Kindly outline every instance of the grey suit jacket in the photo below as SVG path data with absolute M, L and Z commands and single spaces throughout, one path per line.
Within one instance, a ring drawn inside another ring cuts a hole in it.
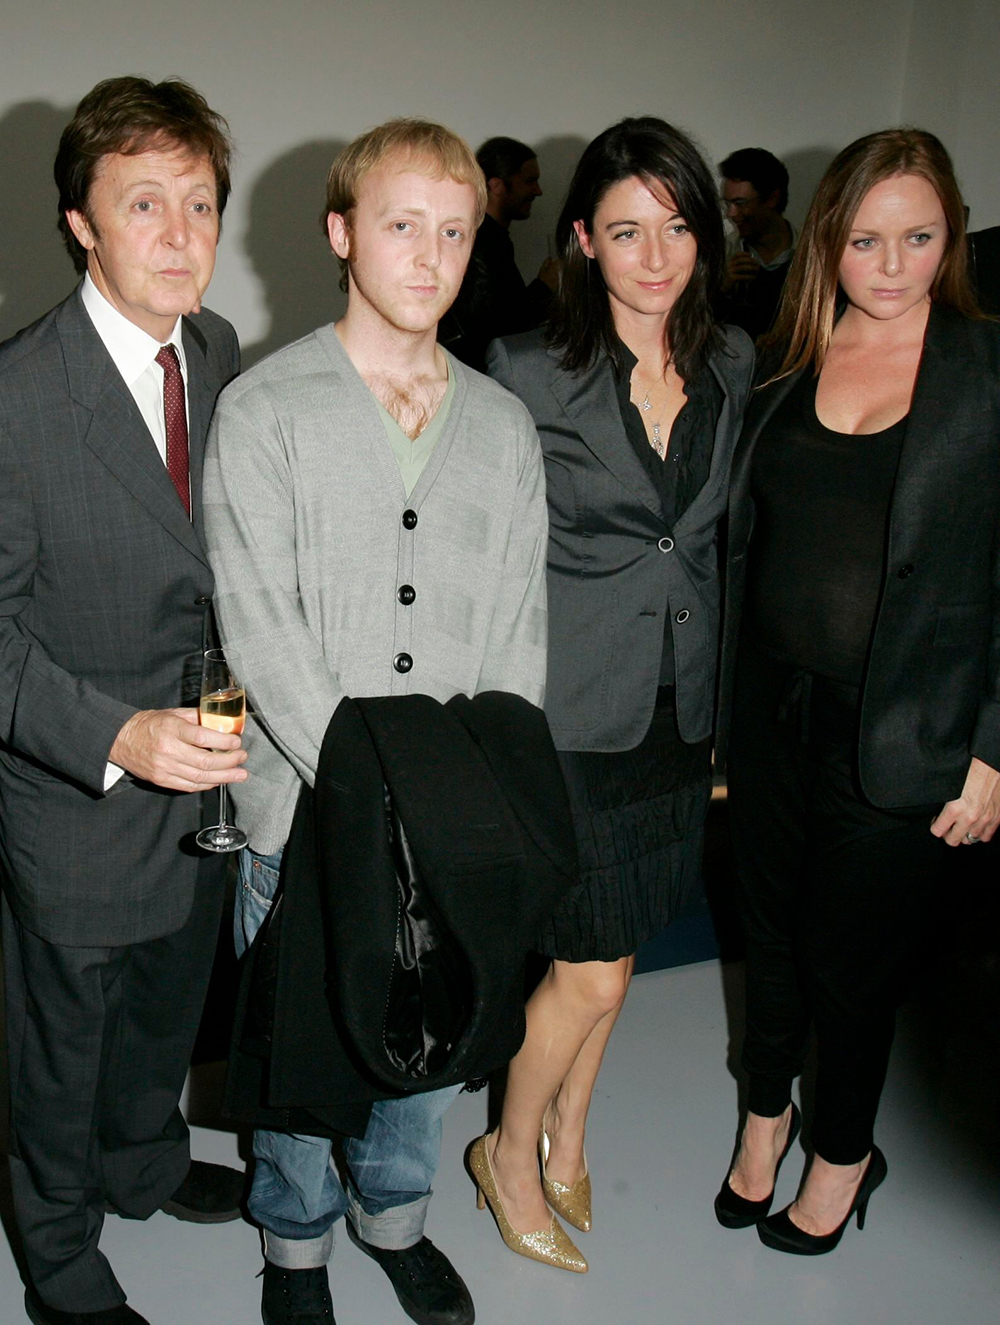
M 710 472 L 704 487 L 671 530 L 664 522 L 659 496 L 629 441 L 620 416 L 611 364 L 604 355 L 587 371 L 574 375 L 564 371 L 538 331 L 494 342 L 487 357 L 490 374 L 525 402 L 534 420 L 544 454 L 550 523 L 548 558 L 549 616 L 549 661 L 546 710 L 557 749 L 585 751 L 624 751 L 638 746 L 649 726 L 656 698 L 664 633 L 664 614 L 670 612 L 675 659 L 677 716 L 682 739 L 693 744 L 711 733 L 719 623 L 719 586 L 716 562 L 716 527 L 726 508 L 730 464 L 752 375 L 753 349 L 744 331 L 726 328 L 726 348 L 709 359 L 725 397 L 715 436 Z
M 233 789 L 239 821 L 255 850 L 269 855 L 286 842 L 302 780 L 312 786 L 326 729 L 341 698 L 423 693 L 441 700 L 492 690 L 512 692 L 541 705 L 545 682 L 545 554 L 547 527 L 542 461 L 534 429 L 525 408 L 483 376 L 448 357 L 456 388 L 442 434 L 408 499 L 374 399 L 330 325 L 264 359 L 222 394 L 213 424 L 205 472 L 206 530 L 218 587 L 216 608 L 227 655 L 245 684 L 256 715 L 246 726 L 248 780 Z
M 103 786 L 109 750 L 124 721 L 136 710 L 172 707 L 194 694 L 213 579 L 200 535 L 202 458 L 207 427 L 218 391 L 238 370 L 238 346 L 231 326 L 209 311 L 185 320 L 193 519 L 189 520 L 133 399 L 94 328 L 77 293 L 0 347 L 0 872 L 11 906 L 24 926 L 44 939 L 69 945 L 119 945 L 157 937 L 180 928 L 190 912 L 198 859 L 188 841 L 200 820 L 200 797 L 172 793 L 124 778 L 105 796 Z

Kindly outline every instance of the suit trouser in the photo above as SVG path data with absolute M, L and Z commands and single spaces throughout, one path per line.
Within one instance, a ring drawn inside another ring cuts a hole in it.
M 23 927 L 3 899 L 2 915 L 11 1111 L 10 1165 L 15 1211 L 31 1279 L 44 1302 L 58 1310 L 82 1312 L 108 1310 L 126 1298 L 98 1244 L 106 1202 L 126 1216 L 145 1219 L 170 1197 L 186 1176 L 190 1161 L 188 1129 L 178 1105 L 200 1019 L 216 947 L 223 895 L 216 861 L 204 861 L 192 911 L 183 929 L 163 938 L 121 947 L 68 947 L 44 941 Z
M 777 1117 L 790 1102 L 792 1079 L 802 1071 L 810 1026 L 815 1030 L 818 1064 L 812 1141 L 817 1153 L 831 1164 L 855 1164 L 868 1154 L 895 1029 L 895 1018 L 949 848 L 928 832 L 934 806 L 896 812 L 874 808 L 859 794 L 853 770 L 858 690 L 767 659 L 744 642 L 741 646 L 730 749 L 729 802 L 741 905 L 746 931 L 746 1033 L 742 1060 L 749 1077 L 748 1109 L 762 1116 Z

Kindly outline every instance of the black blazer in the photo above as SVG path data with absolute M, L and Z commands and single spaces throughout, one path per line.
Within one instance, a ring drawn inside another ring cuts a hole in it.
M 968 244 L 971 273 L 980 305 L 983 310 L 992 315 L 1000 315 L 1000 226 L 995 226 L 968 235 Z
M 862 684 L 858 753 L 861 788 L 872 805 L 899 808 L 949 800 L 960 794 L 972 755 L 1000 769 L 1000 324 L 968 320 L 948 307 L 932 306 L 889 512 L 887 555 L 874 632 Z M 748 485 L 755 444 L 777 407 L 794 385 L 794 375 L 753 394 L 733 463 L 716 759 L 724 765 L 749 542 L 755 517 Z
M 738 435 L 753 368 L 753 346 L 743 330 L 725 328 L 726 349 L 711 356 L 710 367 L 725 393 L 707 483 L 671 530 L 664 521 L 659 495 L 630 443 L 621 420 L 611 362 L 603 355 L 592 368 L 574 376 L 564 371 L 538 331 L 493 343 L 488 358 L 489 374 L 523 400 L 535 422 L 544 455 L 550 523 L 548 555 L 549 656 L 545 706 L 557 749 L 588 751 L 621 751 L 637 747 L 648 730 L 655 702 L 661 662 L 665 613 L 670 612 L 675 661 L 677 718 L 682 739 L 692 744 L 708 736 L 712 727 L 719 620 L 716 527 L 726 507 L 731 456 Z
M 559 764 L 542 711 L 517 695 L 486 691 L 470 699 L 460 694 L 444 705 L 424 694 L 341 700 L 326 731 L 313 789 L 303 786 L 283 858 L 279 897 L 245 958 L 226 1088 L 226 1111 L 257 1125 L 306 1132 L 363 1135 L 372 1100 L 437 1088 L 485 1075 L 510 1060 L 524 1040 L 524 960 L 539 926 L 578 877 L 574 831 Z M 400 998 L 414 990 L 397 952 L 397 932 L 402 922 L 395 820 L 401 824 L 418 884 L 404 908 L 419 930 L 415 953 L 425 977 L 422 997 Z M 427 1070 L 419 1075 L 398 1063 L 402 1028 L 417 1005 L 416 1027 L 429 1049 Z M 431 947 L 448 947 L 447 963 L 435 962 Z M 393 834 L 387 832 L 387 793 L 393 817 Z
M 205 623 L 214 583 L 201 535 L 201 481 L 204 444 L 216 396 L 238 370 L 238 346 L 231 326 L 208 310 L 183 322 L 188 388 L 192 520 L 188 518 L 132 396 L 93 326 L 77 290 L 57 308 L 0 347 L 0 870 L 11 907 L 25 927 L 46 940 L 68 945 L 113 946 L 151 939 L 180 929 L 191 911 L 199 854 L 180 845 L 200 826 L 200 796 L 173 793 L 123 777 L 106 796 L 103 787 L 108 752 L 124 721 L 136 710 L 175 707 L 197 690 Z

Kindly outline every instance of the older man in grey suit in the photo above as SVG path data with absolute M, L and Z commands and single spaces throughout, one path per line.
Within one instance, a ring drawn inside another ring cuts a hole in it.
M 0 860 L 11 1098 L 10 1164 L 16 1215 L 30 1275 L 25 1308 L 36 1325 L 140 1323 L 97 1244 L 106 1210 L 144 1219 L 161 1206 L 179 1217 L 210 1223 L 237 1216 L 242 1177 L 218 1166 L 191 1164 L 187 1130 L 178 1103 L 210 973 L 224 895 L 218 866 L 191 846 L 201 809 L 198 790 L 246 777 L 238 738 L 202 730 L 195 705 L 213 579 L 200 534 L 202 450 L 215 398 L 239 367 L 233 328 L 199 306 L 214 266 L 220 218 L 228 194 L 230 145 L 225 124 L 186 83 L 121 78 L 104 81 L 85 97 L 62 138 L 55 170 L 60 192 L 60 226 L 83 283 L 65 302 L 0 348 Z
M 324 734 L 341 698 L 424 693 L 445 701 L 457 694 L 503 689 L 540 704 L 544 689 L 546 512 L 540 449 L 529 415 L 512 396 L 452 358 L 435 343 L 436 324 L 459 288 L 485 202 L 483 177 L 468 147 L 450 131 L 422 121 L 394 121 L 365 135 L 345 149 L 329 173 L 327 219 L 328 238 L 347 275 L 347 315 L 267 359 L 222 394 L 206 459 L 206 524 L 219 591 L 217 605 L 228 656 L 247 687 L 256 715 L 246 734 L 252 777 L 238 793 L 238 820 L 251 839 L 242 861 L 236 944 L 249 943 L 272 901 L 299 788 L 314 781 Z M 386 1270 L 405 1313 L 426 1325 L 467 1325 L 475 1315 L 465 1285 L 422 1231 L 440 1146 L 441 1116 L 455 1092 L 449 1089 L 376 1103 L 366 1135 L 344 1144 L 351 1182 L 346 1192 L 330 1162 L 330 1141 L 268 1130 L 255 1133 L 256 1166 L 249 1211 L 264 1227 L 263 1319 L 269 1325 L 329 1325 L 333 1314 L 326 1269 L 336 1219 L 346 1212 L 350 1236 Z

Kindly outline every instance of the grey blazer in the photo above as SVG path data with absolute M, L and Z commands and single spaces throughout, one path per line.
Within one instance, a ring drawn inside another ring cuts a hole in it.
M 716 562 L 716 527 L 726 508 L 730 464 L 753 371 L 753 348 L 744 331 L 725 328 L 726 349 L 711 356 L 710 366 L 725 393 L 707 482 L 672 530 L 665 524 L 658 495 L 626 435 L 619 412 L 611 363 L 603 355 L 591 369 L 574 376 L 564 371 L 538 331 L 493 342 L 487 359 L 490 374 L 525 402 L 536 424 L 544 456 L 550 525 L 548 554 L 549 656 L 546 709 L 557 749 L 584 751 L 622 751 L 637 747 L 648 729 L 656 699 L 666 612 L 670 612 L 676 671 L 677 716 L 682 739 L 692 744 L 708 736 L 712 728 L 719 621 L 719 586 Z
M 185 320 L 193 520 L 188 519 L 136 405 L 82 306 L 79 292 L 0 347 L 0 873 L 11 907 L 25 927 L 48 941 L 69 945 L 111 946 L 148 940 L 180 929 L 191 910 L 198 858 L 186 842 L 200 821 L 200 797 L 175 794 L 124 778 L 105 796 L 103 789 L 108 752 L 123 722 L 138 709 L 174 707 L 195 690 L 213 579 L 200 535 L 203 446 L 217 393 L 238 370 L 238 346 L 231 326 L 209 311 Z

